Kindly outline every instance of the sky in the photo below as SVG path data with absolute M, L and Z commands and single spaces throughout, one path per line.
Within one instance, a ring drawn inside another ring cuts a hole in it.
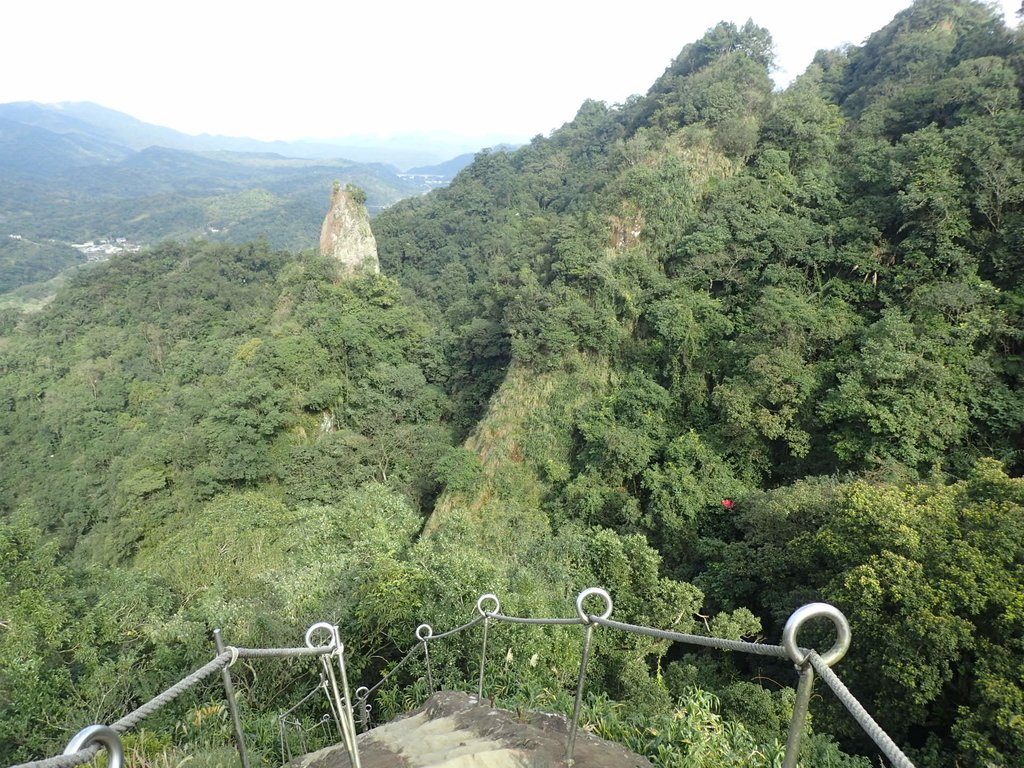
M 272 140 L 320 139 L 438 134 L 480 139 L 482 143 L 524 140 L 549 133 L 571 119 L 588 97 L 616 105 L 635 93 L 644 93 L 685 45 L 722 19 L 740 24 L 750 18 L 771 31 L 776 47 L 776 83 L 782 87 L 805 69 L 818 49 L 858 44 L 910 4 L 909 0 L 760 0 L 718 0 L 714 2 L 639 0 L 609 4 L 572 0 L 520 0 L 513 4 L 442 0 L 427 2 L 290 0 L 266 5 L 232 0 L 177 0 L 168 3 L 110 0 L 32 2 L 13 0 L 2 11 L 4 38 L 0 50 L 0 101 L 91 101 L 149 122 L 193 134 L 208 133 Z M 1004 0 L 999 4 L 1012 26 L 1021 0 Z

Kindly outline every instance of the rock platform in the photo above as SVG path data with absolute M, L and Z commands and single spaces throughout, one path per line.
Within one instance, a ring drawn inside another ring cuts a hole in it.
M 568 765 L 565 756 L 569 725 L 565 716 L 531 712 L 521 714 L 491 707 L 488 700 L 460 692 L 441 692 L 434 695 L 419 709 L 358 736 L 361 768 L 554 768 Z M 651 768 L 647 759 L 580 729 L 577 733 L 574 768 Z M 291 763 L 291 768 L 350 768 L 347 750 L 339 744 L 301 757 Z

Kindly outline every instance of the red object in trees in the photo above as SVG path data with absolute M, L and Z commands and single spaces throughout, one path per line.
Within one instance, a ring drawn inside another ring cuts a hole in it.
M 722 499 L 722 506 L 728 509 L 732 509 L 734 506 L 734 501 L 730 499 Z

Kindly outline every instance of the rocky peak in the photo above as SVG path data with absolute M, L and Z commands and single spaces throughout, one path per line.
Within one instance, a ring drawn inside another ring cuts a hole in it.
M 320 245 L 320 254 L 338 259 L 342 276 L 347 277 L 370 273 L 376 274 L 380 271 L 376 241 L 371 229 L 368 212 L 365 206 L 365 194 L 358 188 L 350 184 L 344 186 L 335 182 L 330 207 L 321 228 Z
M 361 766 L 365 768 L 564 768 L 569 725 L 565 716 L 530 712 L 515 712 L 493 708 L 487 700 L 456 692 L 435 693 L 420 709 L 360 735 L 357 740 Z M 618 745 L 601 739 L 581 729 L 577 734 L 574 765 L 578 768 L 652 768 L 649 760 Z M 351 768 L 347 748 L 341 744 L 303 756 L 291 762 L 287 768 Z

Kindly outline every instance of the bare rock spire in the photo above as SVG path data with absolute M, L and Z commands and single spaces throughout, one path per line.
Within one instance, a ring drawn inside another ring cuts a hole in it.
M 365 206 L 365 195 L 359 188 L 350 184 L 343 186 L 335 181 L 330 208 L 321 227 L 320 250 L 322 255 L 335 258 L 339 263 L 342 276 L 348 277 L 371 273 L 375 274 L 380 272 L 376 241 L 371 229 L 368 212 Z

